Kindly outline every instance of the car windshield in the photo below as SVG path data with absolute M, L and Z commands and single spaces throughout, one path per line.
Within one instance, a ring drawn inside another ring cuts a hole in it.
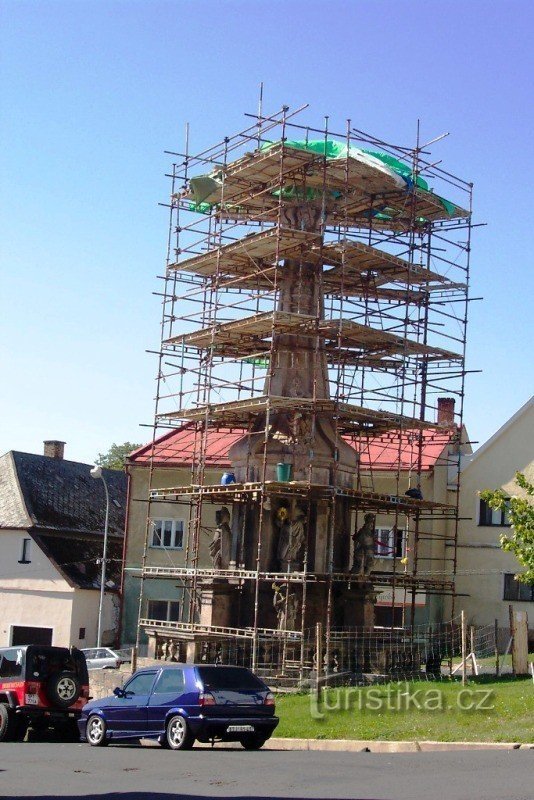
M 265 685 L 248 670 L 244 668 L 219 666 L 201 666 L 196 669 L 205 689 L 212 690 L 252 690 L 256 691 L 265 689 Z

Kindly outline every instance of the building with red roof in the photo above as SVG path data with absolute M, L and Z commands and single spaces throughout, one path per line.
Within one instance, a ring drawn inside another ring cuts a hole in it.
M 167 488 L 190 485 L 192 464 L 198 465 L 201 450 L 201 433 L 193 422 L 166 433 L 135 451 L 128 457 L 129 493 L 123 585 L 123 643 L 135 642 L 138 618 L 177 620 L 182 603 L 187 602 L 187 592 L 177 579 L 144 577 L 144 607 L 139 615 L 139 589 L 141 565 L 154 567 L 185 566 L 188 558 L 187 545 L 190 506 L 187 498 L 181 503 L 152 503 L 147 535 L 148 476 L 152 469 L 152 488 Z M 358 450 L 360 459 L 359 488 L 398 496 L 417 484 L 417 475 L 421 475 L 420 487 L 424 498 L 443 503 L 451 502 L 451 493 L 456 488 L 448 482 L 452 462 L 458 459 L 458 429 L 451 425 L 450 408 L 444 407 L 441 427 L 431 427 L 421 430 L 387 431 L 366 441 L 360 436 L 357 441 L 345 436 L 346 441 Z M 230 468 L 229 449 L 245 434 L 242 428 L 207 428 L 205 448 L 205 484 L 220 484 L 222 474 Z M 377 568 L 386 571 L 392 568 L 394 558 L 409 557 L 401 534 L 391 528 L 391 521 L 377 515 L 376 544 Z M 390 624 L 392 612 L 395 622 L 402 621 L 402 610 L 407 597 L 391 598 L 391 591 L 378 594 L 376 614 L 378 624 Z M 208 506 L 203 517 L 198 566 L 211 566 L 209 547 L 215 525 L 215 507 Z M 442 539 L 433 537 L 425 545 L 426 569 L 434 571 L 441 566 L 444 573 L 450 572 Z M 423 621 L 440 619 L 443 598 L 421 594 L 416 597 Z M 448 524 L 444 519 L 432 522 L 435 530 Z

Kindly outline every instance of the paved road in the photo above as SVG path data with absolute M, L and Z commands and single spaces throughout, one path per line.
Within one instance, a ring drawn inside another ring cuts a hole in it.
M 102 800 L 203 800 L 210 797 L 227 797 L 244 799 L 269 798 L 298 800 L 302 798 L 348 798 L 366 800 L 531 800 L 534 796 L 534 751 L 497 751 L 397 754 L 260 751 L 256 752 L 228 749 L 195 748 L 189 753 L 167 751 L 156 747 L 112 746 L 105 749 L 92 748 L 87 745 L 40 743 L 7 744 L 0 744 L 0 797 L 31 797 L 43 800 L 55 797 L 81 797 Z

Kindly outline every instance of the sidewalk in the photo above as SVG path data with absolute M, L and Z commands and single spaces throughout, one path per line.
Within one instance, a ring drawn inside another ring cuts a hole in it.
M 278 738 L 273 737 L 265 743 L 264 749 L 281 750 L 298 750 L 344 752 L 355 752 L 368 751 L 378 753 L 401 753 L 492 749 L 497 750 L 534 749 L 534 744 L 483 742 L 455 742 L 421 741 L 410 740 L 404 741 L 353 740 Z

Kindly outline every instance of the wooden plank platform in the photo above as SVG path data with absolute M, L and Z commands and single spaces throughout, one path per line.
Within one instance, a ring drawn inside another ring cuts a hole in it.
M 415 224 L 420 219 L 434 221 L 469 217 L 469 212 L 455 205 L 451 215 L 446 211 L 438 196 L 417 187 L 408 188 L 399 176 L 394 175 L 378 162 L 374 165 L 356 157 L 333 159 L 311 152 L 293 148 L 278 142 L 269 148 L 253 151 L 220 169 L 221 188 L 206 198 L 206 203 L 221 204 L 221 213 L 236 219 L 277 219 L 279 200 L 272 192 L 281 186 L 297 186 L 303 190 L 314 189 L 328 192 L 326 211 L 330 223 L 354 225 L 358 227 L 381 227 L 394 230 Z M 389 221 L 366 217 L 372 209 L 381 210 L 385 205 L 392 217 Z M 186 200 L 191 197 L 187 191 L 183 196 Z M 341 197 L 333 195 L 341 192 Z
M 351 355 L 351 349 L 356 348 L 361 354 L 372 355 L 377 359 L 383 356 L 400 355 L 406 357 L 423 355 L 432 360 L 461 360 L 461 356 L 450 351 L 417 342 L 390 332 L 378 329 L 345 319 L 317 320 L 309 315 L 278 311 L 262 313 L 175 336 L 164 341 L 164 345 L 181 345 L 202 349 L 210 349 L 212 353 L 223 356 L 236 357 L 270 351 L 272 336 L 286 334 L 321 338 L 329 349 L 329 353 L 334 357 L 337 347 L 344 350 L 338 361 L 343 361 Z
M 378 296 L 397 297 L 406 302 L 406 290 L 383 289 L 385 284 L 396 283 L 408 287 L 424 285 L 426 291 L 451 287 L 463 288 L 465 284 L 454 284 L 445 276 L 358 241 L 349 240 L 322 243 L 320 234 L 275 226 L 270 229 L 249 235 L 240 240 L 170 265 L 169 269 L 209 276 L 242 278 L 235 284 L 235 288 L 258 287 L 271 288 L 274 281 L 274 273 L 280 260 L 287 258 L 299 258 L 306 262 L 316 263 L 320 261 L 324 266 L 333 268 L 324 270 L 323 279 L 326 294 L 338 293 L 342 288 L 344 295 L 367 293 L 382 289 Z M 425 297 L 422 292 L 413 292 L 413 300 Z
M 251 418 L 267 411 L 276 412 L 277 409 L 292 412 L 298 411 L 327 418 L 337 423 L 340 433 L 350 433 L 367 432 L 371 435 L 391 429 L 411 429 L 432 428 L 439 429 L 438 425 L 410 417 L 389 412 L 365 408 L 351 404 L 339 403 L 334 400 L 290 397 L 283 397 L 259 395 L 255 397 L 216 404 L 200 405 L 194 408 L 165 412 L 158 415 L 159 419 L 173 420 L 202 421 L 207 420 L 208 424 L 223 424 L 230 427 L 247 428 Z
M 347 488 L 341 488 L 298 481 L 281 482 L 275 481 L 266 481 L 265 483 L 255 482 L 241 484 L 219 485 L 188 485 L 155 489 L 150 492 L 150 499 L 154 502 L 176 501 L 181 498 L 194 497 L 216 503 L 245 500 L 252 495 L 257 499 L 262 494 L 269 495 L 307 498 L 332 501 L 338 498 L 344 498 L 350 501 L 352 506 L 364 510 L 374 510 L 383 513 L 400 513 L 407 516 L 422 513 L 428 516 L 440 516 L 455 517 L 456 506 L 424 500 L 420 500 L 402 495 L 398 496 L 394 495 Z
M 182 567 L 167 565 L 162 567 L 147 566 L 141 571 L 144 577 L 167 579 L 179 579 L 187 583 L 195 579 L 200 580 L 218 580 L 223 581 L 260 580 L 270 583 L 275 582 L 280 584 L 291 583 L 323 583 L 330 579 L 336 582 L 358 583 L 358 576 L 348 571 L 329 573 L 303 572 L 278 572 L 247 570 L 238 568 L 219 570 L 211 568 Z M 445 577 L 441 578 L 425 578 L 402 572 L 393 572 L 382 570 L 373 570 L 371 577 L 374 586 L 381 587 L 394 585 L 400 588 L 435 588 L 440 587 L 451 589 L 454 585 L 453 581 Z
M 218 274 L 223 275 L 243 275 L 252 276 L 257 272 L 262 270 L 265 262 L 274 265 L 277 259 L 299 257 L 303 251 L 311 253 L 314 245 L 320 244 L 321 234 L 274 226 L 267 230 L 252 234 L 237 241 L 170 265 L 168 269 L 189 272 L 205 276 Z

